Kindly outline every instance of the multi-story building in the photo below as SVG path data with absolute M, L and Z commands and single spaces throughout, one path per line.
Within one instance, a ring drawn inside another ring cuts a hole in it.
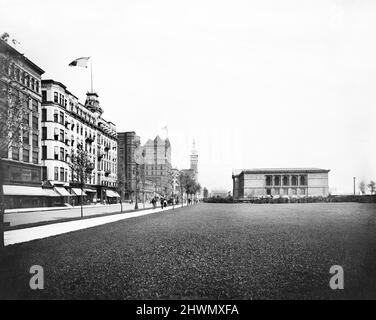
M 282 169 L 260 169 L 240 170 L 232 174 L 233 184 L 233 194 L 234 200 L 243 200 L 252 199 L 265 196 L 315 196 L 328 196 L 329 192 L 328 179 L 328 174 L 330 170 L 313 168 L 284 168 Z
M 158 136 L 153 140 L 149 139 L 143 147 L 144 151 L 145 165 L 145 178 L 154 182 L 155 183 L 156 193 L 167 196 L 170 195 L 172 187 L 171 174 L 171 146 L 170 142 L 168 138 L 162 139 Z
M 118 133 L 118 181 L 121 187 L 122 191 L 122 200 L 130 200 L 134 199 L 136 192 L 136 165 L 134 157 L 134 153 L 136 148 L 140 146 L 140 137 L 136 135 L 134 131 L 130 132 L 124 132 Z
M 8 146 L 5 137 L 1 142 L 2 146 L 1 150 L 2 166 L 1 170 L 3 175 L 4 184 L 5 208 L 34 207 L 45 206 L 49 204 L 50 196 L 56 196 L 56 193 L 48 193 L 42 189 L 41 164 L 40 146 L 41 142 L 40 132 L 41 122 L 40 116 L 41 100 L 41 76 L 44 72 L 43 70 L 14 48 L 5 41 L 0 40 L 0 106 L 2 117 L 0 125 L 5 126 L 6 116 L 9 107 L 9 103 L 21 103 L 24 107 L 19 109 L 19 113 L 22 118 L 22 123 L 18 124 L 20 128 L 20 141 L 13 141 L 11 146 Z M 11 88 L 12 96 L 12 102 L 8 101 L 6 91 Z
M 96 202 L 105 200 L 111 202 L 120 196 L 116 193 L 117 185 L 117 138 L 115 125 L 102 118 L 103 111 L 99 104 L 98 95 L 94 92 L 87 92 L 85 104 L 81 104 L 76 96 L 69 92 L 64 84 L 53 80 L 42 80 L 41 140 L 42 162 L 45 167 L 44 172 L 44 179 L 64 198 L 66 202 L 70 202 L 81 195 L 80 185 L 73 177 L 70 166 L 70 155 L 78 149 L 86 150 L 91 163 L 91 172 L 87 179 L 83 195 L 86 201 Z

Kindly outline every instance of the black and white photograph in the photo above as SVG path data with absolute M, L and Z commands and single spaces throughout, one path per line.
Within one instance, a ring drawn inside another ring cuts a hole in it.
M 256 300 L 376 300 L 376 2 L 371 0 L 189 0 L 64 0 L 0 0 L 0 300 L 116 300 L 132 302 L 125 312 L 136 317 L 163 318 L 223 315 L 230 317 L 242 315 L 250 302 Z

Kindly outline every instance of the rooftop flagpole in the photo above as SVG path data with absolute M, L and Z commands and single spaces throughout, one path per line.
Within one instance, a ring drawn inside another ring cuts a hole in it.
M 92 57 L 90 58 L 91 72 L 91 93 L 93 93 L 93 74 L 92 61 Z

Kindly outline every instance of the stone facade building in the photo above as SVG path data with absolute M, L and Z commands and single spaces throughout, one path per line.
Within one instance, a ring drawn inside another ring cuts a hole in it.
M 149 139 L 143 147 L 144 151 L 145 163 L 145 179 L 149 180 L 155 183 L 156 193 L 163 195 L 170 195 L 172 187 L 171 166 L 171 146 L 170 142 L 168 138 L 162 139 L 158 136 L 153 140 Z
M 123 200 L 134 200 L 135 195 L 136 191 L 136 165 L 134 157 L 134 153 L 136 148 L 140 146 L 140 137 L 136 135 L 134 131 L 130 132 L 124 132 L 118 133 L 118 180 L 121 186 L 122 192 L 122 196 L 121 194 Z
M 282 169 L 258 169 L 242 170 L 233 173 L 232 177 L 233 181 L 233 194 L 234 200 L 244 200 L 267 196 L 301 196 L 305 197 L 310 196 L 329 196 L 328 175 L 330 170 L 313 168 L 295 168 L 291 169 L 287 168 Z
M 19 99 L 19 103 L 23 104 L 24 108 L 20 108 L 20 115 L 22 119 L 20 126 L 20 141 L 14 141 L 11 146 L 6 145 L 6 140 L 2 138 L 1 147 L 2 168 L 0 168 L 4 181 L 5 208 L 36 207 L 48 206 L 52 196 L 57 194 L 50 194 L 45 192 L 42 188 L 42 172 L 40 148 L 41 140 L 40 132 L 41 122 L 40 116 L 41 100 L 41 77 L 44 72 L 41 68 L 11 46 L 6 41 L 0 40 L 0 107 L 2 115 L 6 114 L 9 106 L 6 93 L 10 89 L 12 93 L 12 104 Z M 2 117 L 1 121 L 0 125 L 5 125 L 2 121 L 5 121 L 6 117 Z
M 88 92 L 85 104 L 81 104 L 76 96 L 69 92 L 64 84 L 53 80 L 42 80 L 41 141 L 42 163 L 45 167 L 44 172 L 44 180 L 58 192 L 64 198 L 64 202 L 70 202 L 82 196 L 79 184 L 75 181 L 70 168 L 70 156 L 75 150 L 80 149 L 86 151 L 89 156 L 92 166 L 92 170 L 87 180 L 84 192 L 85 202 L 97 202 L 102 201 L 113 202 L 120 196 L 116 193 L 117 185 L 117 137 L 115 124 L 102 119 L 103 111 L 99 104 L 98 95 L 94 92 Z

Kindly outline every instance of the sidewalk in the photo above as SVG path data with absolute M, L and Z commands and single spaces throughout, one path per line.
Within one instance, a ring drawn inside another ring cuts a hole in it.
M 36 212 L 49 211 L 62 210 L 66 210 L 71 209 L 80 208 L 80 205 L 75 205 L 74 207 L 70 205 L 66 205 L 68 206 L 58 207 L 49 207 L 29 208 L 23 208 L 9 209 L 5 209 L 5 214 L 17 213 Z M 105 204 L 97 203 L 99 204 L 85 205 L 83 207 L 84 209 L 87 208 L 106 207 L 120 205 L 119 203 L 115 204 L 109 204 L 103 205 Z M 129 203 L 123 203 L 123 205 L 127 205 Z
M 57 223 L 41 226 L 22 229 L 7 231 L 4 234 L 5 246 L 49 237 L 74 231 L 80 230 L 97 226 L 122 220 L 145 215 L 149 214 L 163 212 L 174 208 L 170 206 L 163 209 L 159 208 L 155 209 L 147 209 L 140 211 L 129 212 L 94 218 Z

